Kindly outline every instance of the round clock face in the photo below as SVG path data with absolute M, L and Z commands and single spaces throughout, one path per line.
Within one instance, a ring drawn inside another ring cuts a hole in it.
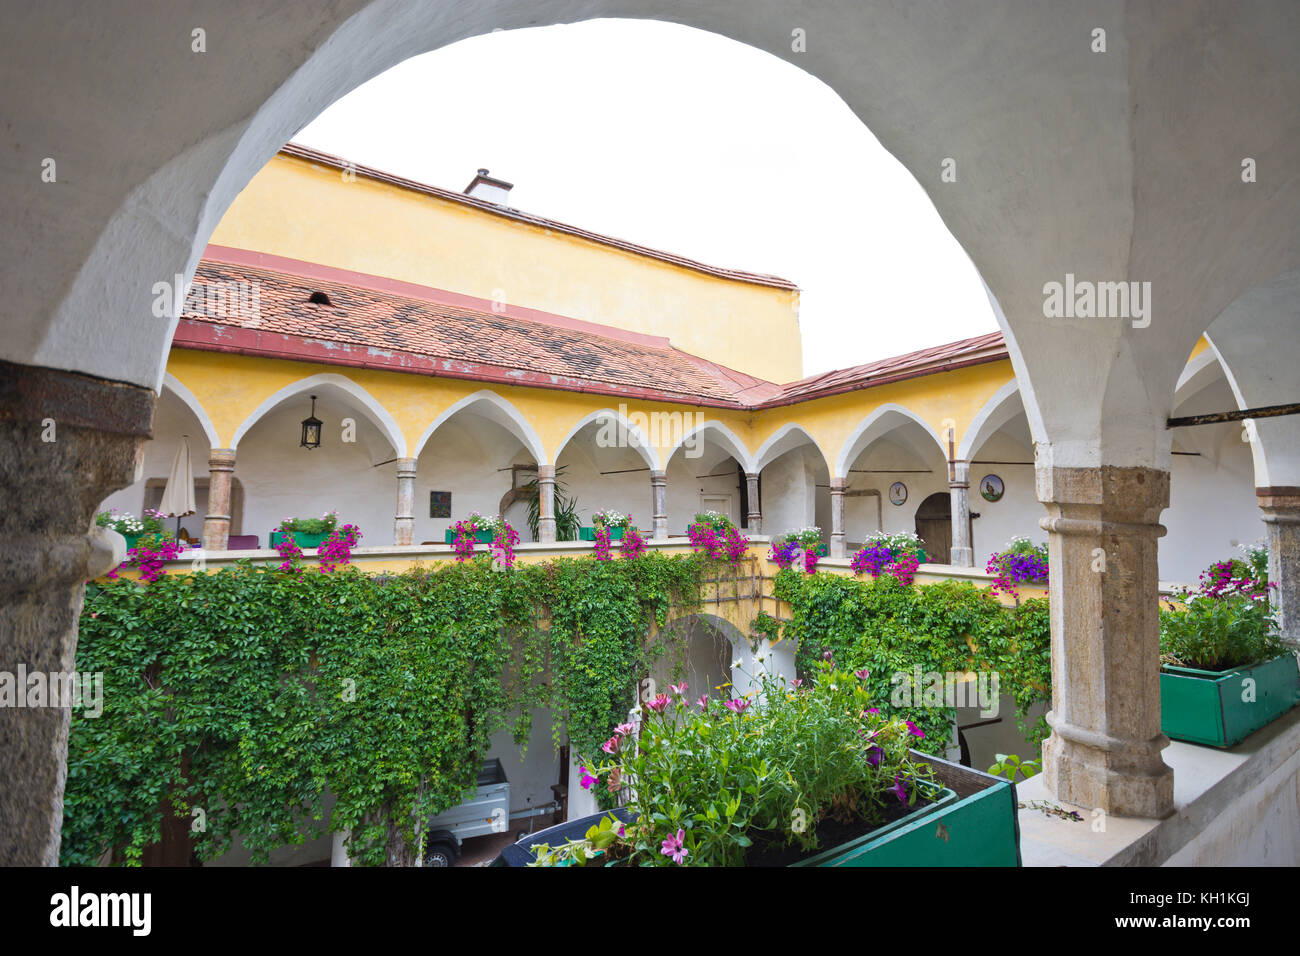
M 895 482 L 890 486 L 889 495 L 891 503 L 897 506 L 905 503 L 908 496 L 907 488 L 903 482 Z
M 990 474 L 981 479 L 979 487 L 982 497 L 986 500 L 992 502 L 998 501 L 1004 495 L 1004 485 L 1002 479 L 996 475 Z

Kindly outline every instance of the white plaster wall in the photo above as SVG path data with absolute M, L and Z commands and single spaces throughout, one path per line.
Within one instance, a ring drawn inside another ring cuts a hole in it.
M 670 536 L 684 536 L 695 514 L 704 509 L 700 501 L 704 495 L 730 495 L 729 516 L 733 522 L 740 524 L 740 477 L 736 460 L 726 451 L 707 440 L 703 444 L 703 455 L 690 459 L 682 449 L 675 453 L 666 470 L 667 481 L 668 529 Z
M 1035 543 L 1045 543 L 1048 534 L 1038 525 L 1045 512 L 1036 495 L 1033 450 L 1025 417 L 1021 414 L 995 433 L 979 448 L 974 451 L 970 468 L 969 506 L 971 511 L 979 513 L 980 517 L 972 520 L 974 558 L 976 568 L 985 567 L 992 553 L 1003 550 L 1013 537 L 1023 536 Z M 978 489 L 983 477 L 995 473 L 1004 483 L 1004 495 L 998 502 L 989 502 L 981 496 Z M 1008 465 L 1000 462 L 1025 462 L 1029 464 Z
M 829 540 L 829 522 L 822 526 L 817 519 L 817 471 L 807 446 L 801 446 L 783 454 L 764 468 L 761 474 L 762 487 L 761 491 L 764 534 L 774 536 L 803 527 L 817 525 L 822 528 L 824 536 Z M 829 489 L 823 489 L 823 496 L 829 498 Z M 822 484 L 828 480 L 823 473 Z
M 652 526 L 650 468 L 637 450 L 629 447 L 601 447 L 595 442 L 600 425 L 591 425 L 578 432 L 564 448 L 556 460 L 557 466 L 566 469 L 556 479 L 565 485 L 566 495 L 577 497 L 579 512 L 584 526 L 592 526 L 592 513 L 601 510 L 611 509 L 630 515 L 634 525 L 648 536 Z
M 510 786 L 510 812 L 542 807 L 555 799 L 551 786 L 560 782 L 561 759 L 551 736 L 551 711 L 546 709 L 537 709 L 532 712 L 533 723 L 527 746 L 522 748 L 514 742 L 511 727 L 506 727 L 493 735 L 485 759 L 499 758 Z M 511 830 L 528 829 L 529 824 L 527 819 L 511 822 Z M 550 817 L 535 820 L 535 828 L 540 829 L 549 824 Z
M 934 441 L 917 426 L 907 425 L 870 444 L 851 465 L 848 481 L 849 490 L 877 489 L 883 498 L 881 518 L 885 532 L 915 531 L 915 513 L 926 497 L 935 492 L 948 490 L 946 466 L 936 447 L 932 453 L 918 451 L 916 446 Z M 846 497 L 845 527 L 847 548 L 850 554 L 859 548 L 867 535 L 877 530 L 876 503 L 871 497 Z M 908 498 L 900 507 L 889 501 L 889 488 L 894 481 L 901 481 L 907 486 Z M 854 473 L 853 469 L 870 469 L 872 473 Z M 916 473 L 916 469 L 928 469 L 927 473 Z

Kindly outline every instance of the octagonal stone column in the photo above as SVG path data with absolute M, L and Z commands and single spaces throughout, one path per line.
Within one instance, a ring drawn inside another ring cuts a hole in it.
M 0 671 L 67 675 L 74 671 L 77 631 L 86 580 L 111 570 L 124 549 L 120 536 L 93 527 L 93 515 L 106 496 L 138 479 L 142 462 L 142 441 L 150 436 L 156 395 L 151 390 L 67 372 L 0 362 L 0 498 L 6 505 L 0 509 Z M 59 853 L 70 709 L 50 706 L 0 707 L 0 866 L 57 865 Z
M 556 542 L 555 495 L 555 466 L 539 466 L 537 470 L 539 494 L 539 514 L 538 537 L 540 542 L 551 543 Z
M 748 505 L 747 518 L 748 531 L 752 534 L 762 534 L 761 504 L 759 498 L 759 474 L 745 472 L 747 504 Z
M 209 460 L 209 492 L 207 513 L 204 520 L 203 537 L 203 547 L 205 551 L 227 551 L 231 519 L 231 507 L 233 475 L 237 453 L 231 449 L 211 449 Z
M 668 522 L 666 496 L 666 472 L 652 470 L 650 474 L 651 490 L 652 537 L 656 540 L 662 540 L 668 538 Z
M 829 552 L 829 556 L 833 558 L 845 558 L 846 546 L 844 525 L 845 517 L 845 509 L 844 498 L 847 487 L 847 478 L 830 478 L 831 513 L 832 525 Z
M 1058 800 L 1116 815 L 1161 818 L 1173 813 L 1173 775 L 1160 753 L 1170 742 L 1160 731 L 1157 542 L 1165 530 L 1157 521 L 1169 501 L 1169 472 L 1141 467 L 1102 466 L 1098 468 L 1042 468 L 1037 475 L 1037 491 L 1049 514 L 1039 523 L 1049 534 L 1052 706 L 1047 718 L 1052 731 L 1042 750 L 1045 781 Z
M 399 546 L 413 544 L 414 530 L 414 490 L 417 467 L 416 459 L 400 457 L 397 461 L 397 498 L 394 529 L 394 543 Z
M 1270 590 L 1270 599 L 1278 613 L 1282 639 L 1300 651 L 1300 487 L 1270 487 L 1255 489 L 1265 525 L 1269 555 L 1268 578 L 1278 586 Z
M 956 566 L 970 567 L 974 565 L 969 502 L 969 483 L 970 461 L 950 461 L 950 488 L 952 535 L 949 563 Z

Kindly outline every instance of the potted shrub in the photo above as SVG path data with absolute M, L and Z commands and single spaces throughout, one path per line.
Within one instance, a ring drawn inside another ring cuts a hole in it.
M 631 526 L 630 517 L 619 512 L 608 509 L 592 513 L 593 526 L 579 528 L 579 540 L 594 541 L 599 530 L 608 530 L 610 540 L 622 540 L 627 529 Z
M 641 726 L 619 725 L 603 746 L 604 758 L 583 764 L 580 786 L 618 792 L 628 806 L 537 833 L 504 851 L 497 865 L 647 865 L 784 866 L 1017 865 L 1019 859 L 1013 784 L 912 751 L 907 744 L 920 732 L 909 722 L 882 717 L 869 703 L 862 676 L 835 669 L 828 661 L 819 668 L 810 686 L 787 687 L 770 674 L 758 675 L 758 690 L 743 698 L 720 700 L 706 695 L 692 701 L 684 684 L 643 704 Z
M 1161 610 L 1160 621 L 1162 731 L 1170 738 L 1219 747 L 1233 746 L 1300 703 L 1300 673 L 1295 656 L 1281 641 L 1268 606 L 1268 583 L 1248 576 L 1233 576 L 1242 569 L 1231 562 L 1220 562 L 1203 574 L 1197 591 L 1184 596 L 1183 609 Z
M 166 515 L 152 509 L 145 509 L 141 518 L 118 513 L 115 508 L 105 512 L 101 512 L 96 515 L 96 524 L 101 527 L 111 528 L 121 534 L 126 540 L 126 546 L 128 550 L 136 548 L 141 537 L 147 535 L 159 535 L 165 541 L 174 540 L 174 534 L 166 528 Z
M 274 548 L 286 539 L 291 540 L 300 548 L 307 549 L 319 547 L 337 527 L 338 517 L 336 512 L 330 511 L 318 518 L 307 519 L 301 518 L 284 518 L 269 537 L 270 548 Z
M 736 566 L 748 551 L 749 541 L 727 516 L 715 511 L 696 513 L 694 520 L 688 529 L 688 537 L 695 552 L 704 555 L 712 560 L 725 561 Z

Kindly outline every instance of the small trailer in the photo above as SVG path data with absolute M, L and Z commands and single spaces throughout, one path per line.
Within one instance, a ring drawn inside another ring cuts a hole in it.
M 558 802 L 549 805 L 510 813 L 510 786 L 499 758 L 486 760 L 477 778 L 477 790 L 461 804 L 431 818 L 428 823 L 423 866 L 450 867 L 461 854 L 463 840 L 508 831 L 515 820 L 553 813 L 559 808 Z M 520 830 L 519 838 L 527 833 Z

